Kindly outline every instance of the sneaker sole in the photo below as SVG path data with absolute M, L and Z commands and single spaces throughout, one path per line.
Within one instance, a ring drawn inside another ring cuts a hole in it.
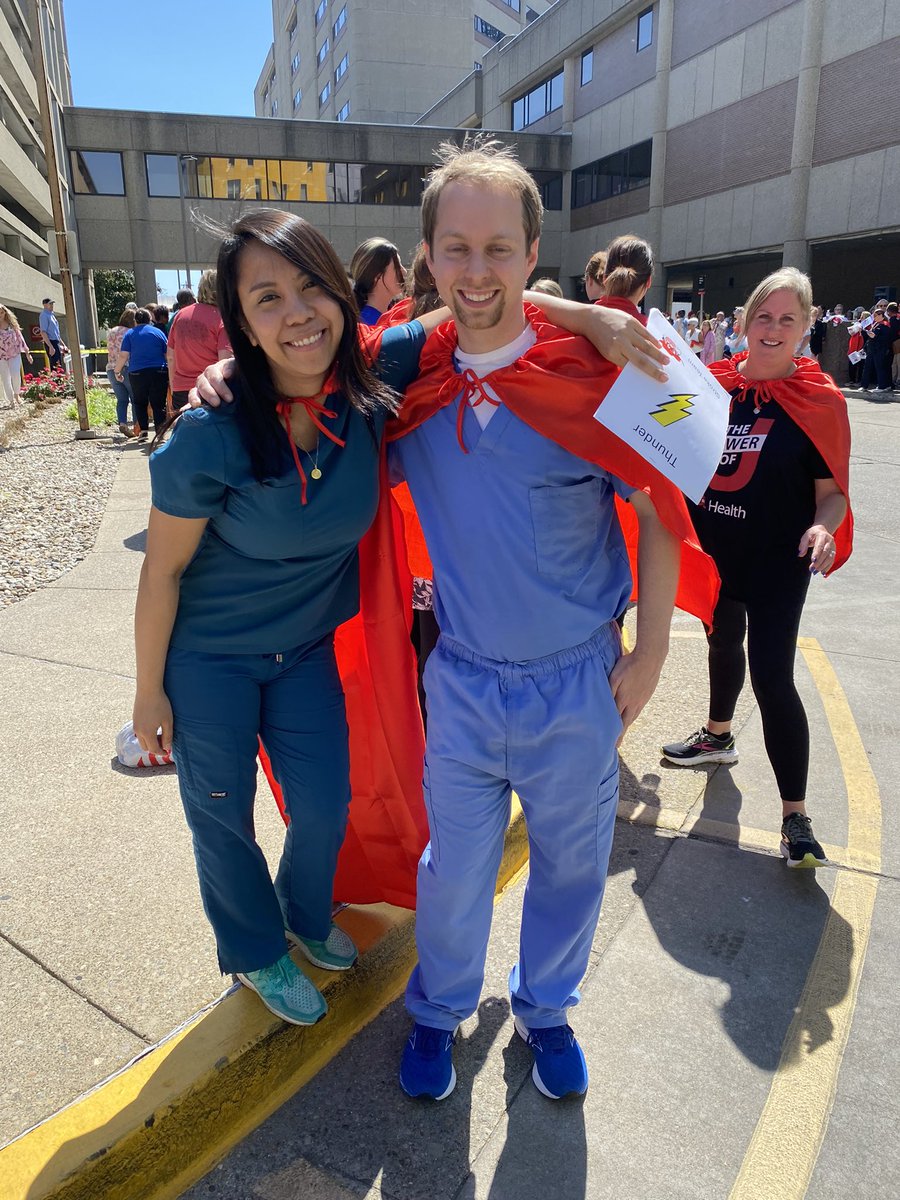
M 286 929 L 285 934 L 288 941 L 298 949 L 310 963 L 323 969 L 333 971 L 345 971 L 351 969 L 358 960 L 358 953 L 351 962 L 339 966 L 333 962 L 326 962 L 316 957 L 299 937 Z
M 439 1102 L 447 1098 L 454 1090 L 456 1085 L 457 1079 L 455 1068 L 451 1063 L 451 1072 L 450 1081 L 448 1087 L 441 1095 L 433 1096 L 429 1093 L 425 1092 L 421 1092 L 415 1093 L 408 1090 L 404 1084 L 401 1075 L 400 1080 L 401 1091 L 412 1099 L 419 1099 L 432 1100 L 435 1102 Z
M 257 995 L 266 1008 L 280 1019 L 291 1024 L 304 1027 L 312 1026 L 322 1019 L 327 1013 L 327 1004 L 322 1012 L 315 1016 L 311 1014 L 308 1019 L 302 1019 L 298 1017 L 290 1016 L 274 1007 L 262 995 L 249 979 L 241 973 L 235 973 L 235 977 L 246 987 Z
M 536 1061 L 532 1069 L 532 1080 L 538 1091 L 547 1098 L 556 1101 L 572 1095 L 583 1096 L 587 1090 L 587 1086 L 580 1092 L 574 1090 L 558 1095 L 549 1091 L 540 1076 Z M 515 1018 L 514 1023 L 516 1031 L 527 1045 L 529 1034 L 527 1028 L 521 1023 L 519 1018 Z
M 802 859 L 798 860 L 790 860 L 788 849 L 782 846 L 781 851 L 782 855 L 785 859 L 787 866 L 792 869 L 816 869 L 817 867 L 827 865 L 827 859 L 818 859 L 810 852 L 806 853 Z
M 711 763 L 715 763 L 728 765 L 737 763 L 739 759 L 737 751 L 727 751 L 708 753 L 692 758 L 677 757 L 668 753 L 663 748 L 661 752 L 663 758 L 675 765 L 688 767 L 701 766 Z

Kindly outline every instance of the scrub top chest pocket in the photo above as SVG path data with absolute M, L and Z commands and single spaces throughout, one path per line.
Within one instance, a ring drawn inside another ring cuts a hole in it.
M 578 583 L 597 556 L 600 534 L 600 514 L 602 483 L 599 478 L 590 478 L 580 482 L 558 486 L 531 487 L 528 491 L 534 538 L 537 570 L 542 577 L 559 584 Z

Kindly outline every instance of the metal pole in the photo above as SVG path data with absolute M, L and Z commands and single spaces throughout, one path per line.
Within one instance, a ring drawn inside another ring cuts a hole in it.
M 195 156 L 190 156 L 178 154 L 178 173 L 179 191 L 183 236 L 183 245 L 186 270 L 186 287 L 192 291 L 191 271 L 188 243 L 188 229 L 185 193 L 183 175 L 183 163 L 190 161 L 196 161 Z
M 80 432 L 82 436 L 92 436 L 86 401 L 85 381 L 80 351 L 80 342 L 71 269 L 69 263 L 67 236 L 51 109 L 51 99 L 46 67 L 43 27 L 43 11 L 46 0 L 32 0 L 35 25 L 33 44 L 34 63 L 48 181 L 60 272 L 60 280 L 65 301 L 72 367 Z

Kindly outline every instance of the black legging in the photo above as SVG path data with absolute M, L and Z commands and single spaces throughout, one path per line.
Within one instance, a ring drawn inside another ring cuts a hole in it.
M 759 597 L 740 599 L 721 594 L 713 616 L 713 633 L 708 636 L 710 693 L 709 719 L 715 722 L 731 722 L 745 677 L 744 634 L 748 630 L 748 653 L 751 684 L 760 709 L 767 752 L 783 802 L 801 802 L 805 799 L 809 754 L 809 731 L 807 717 L 793 679 L 794 656 L 801 615 L 809 583 L 809 572 L 798 571 Z
M 149 426 L 148 415 L 148 405 L 152 410 L 155 430 L 159 432 L 166 419 L 166 403 L 168 388 L 168 375 L 166 369 L 151 368 L 137 371 L 131 371 L 129 377 L 131 382 L 133 395 L 132 401 L 134 414 L 141 431 L 146 432 Z

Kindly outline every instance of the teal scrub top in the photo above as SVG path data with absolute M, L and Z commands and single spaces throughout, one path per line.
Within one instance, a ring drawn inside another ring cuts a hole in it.
M 277 474 L 260 481 L 254 476 L 239 424 L 239 405 L 252 402 L 238 393 L 233 404 L 191 410 L 181 417 L 170 439 L 150 457 L 152 500 L 157 510 L 175 517 L 209 519 L 201 543 L 181 578 L 179 601 L 170 646 L 202 652 L 264 654 L 278 653 L 321 638 L 357 613 L 359 606 L 358 543 L 374 518 L 377 507 L 379 446 L 387 414 L 384 408 L 366 418 L 337 392 L 326 402 L 338 417 L 322 421 L 347 444 L 342 448 L 320 434 L 318 457 L 321 479 L 311 479 L 312 459 L 298 449 L 307 480 L 307 505 L 301 505 L 301 483 L 286 438 L 283 465 Z M 386 330 L 377 365 L 381 378 L 399 392 L 417 375 L 419 354 L 425 335 L 419 322 Z

